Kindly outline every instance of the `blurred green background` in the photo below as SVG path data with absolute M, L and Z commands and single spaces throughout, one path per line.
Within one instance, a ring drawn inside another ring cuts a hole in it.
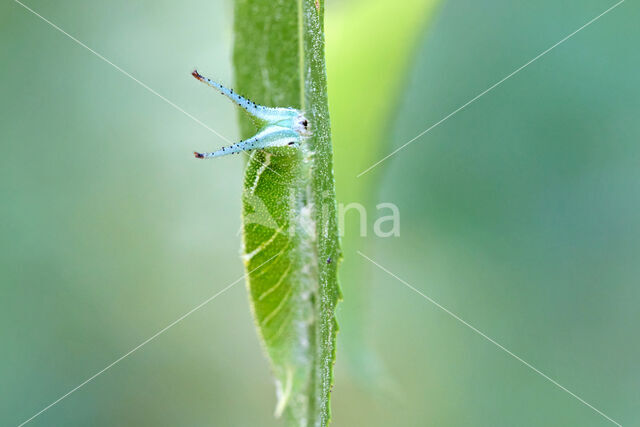
M 371 172 L 370 187 L 352 184 L 361 170 L 348 163 L 347 153 L 372 149 L 365 138 L 336 139 L 336 177 L 340 202 L 395 202 L 402 212 L 400 238 L 358 238 L 356 229 L 346 228 L 343 285 L 346 300 L 338 307 L 341 324 L 333 401 L 334 425 L 542 426 L 606 426 L 608 421 L 355 254 L 359 249 L 626 427 L 640 424 L 640 262 L 640 48 L 640 5 L 628 1 Z M 0 4 L 0 197 L 0 425 L 17 425 L 243 274 L 238 233 L 243 162 L 237 158 L 197 163 L 190 152 L 218 148 L 223 141 L 12 1 Z M 30 425 L 281 425 L 272 416 L 276 394 L 252 324 L 244 286 L 240 283 L 34 420 Z M 405 41 L 415 47 L 407 66 L 395 74 L 402 87 L 387 99 L 385 146 L 376 148 L 376 158 L 396 148 L 612 5 L 604 0 L 538 1 L 534 2 L 449 0 L 440 5 L 426 27 Z M 233 106 L 188 76 L 194 66 L 231 85 L 232 2 L 30 1 L 29 6 L 231 140 L 238 136 Z M 327 31 L 345 25 L 348 4 L 327 2 Z M 366 53 L 384 61 L 390 46 L 373 44 Z M 329 56 L 344 40 L 328 35 Z M 346 123 L 339 106 L 330 105 L 337 123 Z M 403 24 L 390 13 L 389 25 Z M 357 107 L 346 118 L 359 119 Z M 369 213 L 369 232 L 377 214 Z M 370 80 L 379 70 L 365 69 Z M 394 2 L 400 16 L 404 3 Z

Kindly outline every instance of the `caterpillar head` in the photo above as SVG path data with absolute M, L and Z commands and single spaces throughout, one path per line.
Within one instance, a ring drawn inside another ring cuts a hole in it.
M 301 113 L 294 119 L 293 128 L 297 133 L 303 137 L 310 137 L 311 133 L 310 127 L 311 129 L 310 123 L 306 117 Z

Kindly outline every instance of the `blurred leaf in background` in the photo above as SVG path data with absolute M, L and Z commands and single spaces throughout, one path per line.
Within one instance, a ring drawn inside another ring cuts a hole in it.
M 368 255 L 623 425 L 639 425 L 640 342 L 636 328 L 640 321 L 640 271 L 637 260 L 640 249 L 640 121 L 640 73 L 640 51 L 634 45 L 640 38 L 640 4 L 626 2 L 386 161 L 378 198 L 398 204 L 402 214 L 401 238 L 376 239 L 376 248 Z M 367 287 L 372 302 L 370 322 L 375 349 L 400 389 L 397 400 L 374 398 L 375 404 L 349 387 L 350 408 L 336 407 L 336 417 L 358 409 L 367 414 L 358 422 L 396 425 L 597 426 L 614 425 L 384 273 L 374 270 Z M 598 1 L 479 2 L 458 0 L 444 3 L 420 48 L 393 126 L 391 152 L 615 3 Z M 336 391 L 336 406 L 342 401 Z
M 327 58 L 332 128 L 336 155 L 335 170 L 339 202 L 345 207 L 354 202 L 362 204 L 368 210 L 369 220 L 373 222 L 374 208 L 382 169 L 361 178 L 355 176 L 385 153 L 391 143 L 390 124 L 396 119 L 398 103 L 405 88 L 410 66 L 414 64 L 415 50 L 436 9 L 439 0 L 410 0 L 403 2 L 402 7 L 394 0 L 356 0 L 336 7 L 327 17 Z M 352 210 L 344 219 L 343 251 L 346 255 L 341 268 L 345 304 L 338 310 L 342 323 L 339 341 L 351 373 L 367 383 L 380 381 L 380 368 L 366 341 L 368 313 L 366 296 L 369 278 L 355 252 L 362 244 L 360 233 L 360 218 Z M 371 222 L 365 226 L 371 231 Z

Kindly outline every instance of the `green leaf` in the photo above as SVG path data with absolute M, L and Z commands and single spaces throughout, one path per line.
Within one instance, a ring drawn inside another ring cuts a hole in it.
M 338 235 L 324 56 L 323 2 L 311 0 L 236 0 L 234 61 L 237 91 L 246 95 L 259 104 L 275 107 L 293 107 L 303 110 L 310 124 L 312 135 L 294 155 L 288 150 L 254 151 L 246 168 L 243 196 L 243 255 L 247 271 L 251 306 L 258 330 L 271 364 L 276 383 L 277 398 L 276 415 L 284 413 L 291 425 L 327 425 L 330 417 L 329 395 L 332 384 L 336 334 L 335 307 L 340 297 L 336 268 L 340 257 Z M 244 114 L 240 116 L 243 139 L 255 133 L 256 128 Z

